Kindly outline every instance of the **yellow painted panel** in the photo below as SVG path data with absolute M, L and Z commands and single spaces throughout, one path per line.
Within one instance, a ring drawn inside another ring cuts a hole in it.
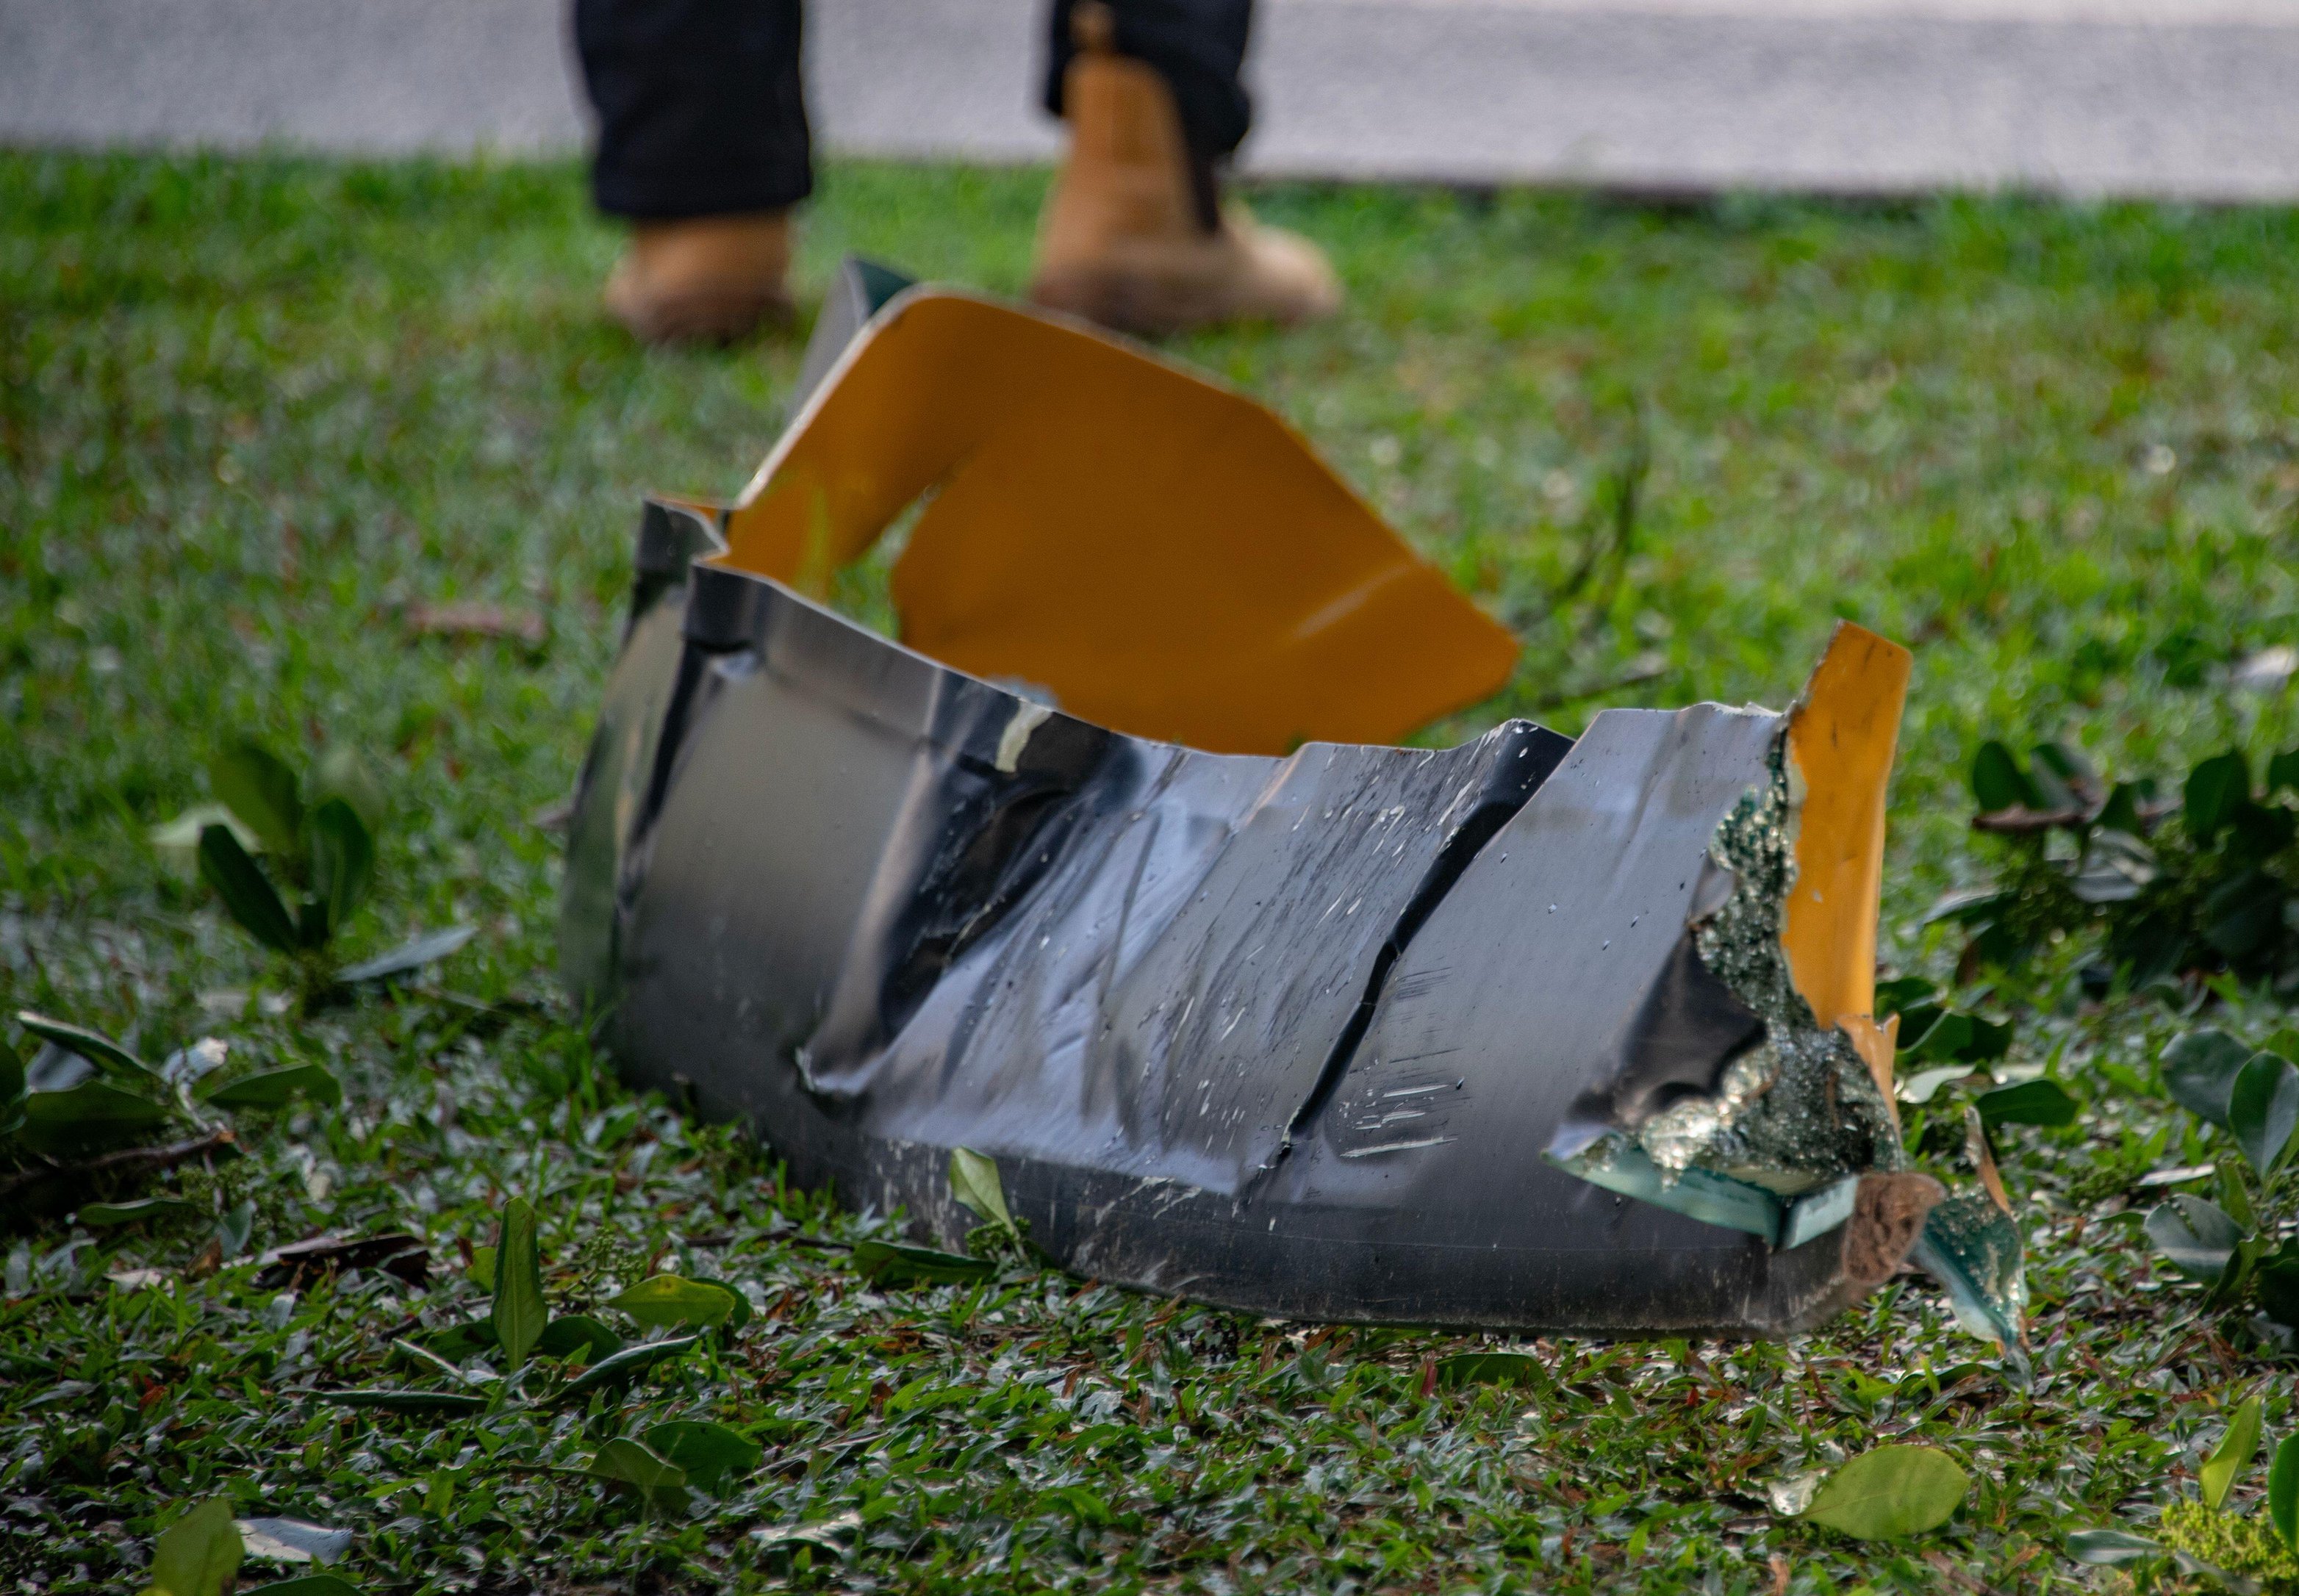
M 931 492 L 892 575 L 905 643 L 963 671 L 1049 689 L 1068 713 L 1125 732 L 1222 752 L 1282 753 L 1306 740 L 1392 743 L 1438 715 L 1483 699 L 1505 685 L 1516 657 L 1516 641 L 1415 555 L 1274 415 L 1251 401 L 1079 325 L 942 289 L 909 291 L 864 335 L 783 440 L 727 522 L 728 561 L 820 595 L 836 567 L 862 555 L 907 505 Z
M 1794 981 L 1824 1030 L 1848 1016 L 1872 1015 L 1887 790 L 1912 665 L 1908 650 L 1855 624 L 1841 623 L 1791 715 L 1787 746 L 1800 800 L 1796 849 L 1797 879 L 1788 903 L 1783 939 Z

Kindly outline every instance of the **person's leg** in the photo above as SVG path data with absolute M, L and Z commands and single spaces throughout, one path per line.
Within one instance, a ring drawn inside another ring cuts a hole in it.
M 1072 146 L 1043 217 L 1033 298 L 1124 330 L 1156 334 L 1224 320 L 1254 318 L 1294 322 L 1332 313 L 1340 303 L 1341 288 L 1322 255 L 1303 238 L 1255 223 L 1241 206 L 1221 204 L 1216 172 L 1247 133 L 1252 107 L 1240 78 L 1249 30 L 1251 0 L 1053 0 L 1047 105 L 1071 123 Z
M 598 208 L 633 224 L 632 243 L 606 292 L 609 309 L 642 337 L 652 340 L 739 337 L 767 317 L 788 312 L 789 208 L 811 192 L 810 143 L 800 77 L 801 0 L 575 0 L 575 37 L 599 127 L 592 183 Z
M 1153 66 L 1171 90 L 1185 138 L 1194 157 L 1208 162 L 1224 160 L 1235 152 L 1251 125 L 1251 102 L 1241 78 L 1251 25 L 1251 0 L 1088 0 L 1107 6 L 1111 21 L 1115 53 Z M 1076 11 L 1081 0 L 1055 0 L 1050 8 L 1049 65 L 1044 92 L 1046 110 L 1058 116 L 1066 115 L 1065 87 L 1070 64 L 1078 52 Z

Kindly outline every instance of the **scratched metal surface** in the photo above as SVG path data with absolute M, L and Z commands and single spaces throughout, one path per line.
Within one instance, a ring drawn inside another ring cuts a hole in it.
M 1705 1087 L 1744 1038 L 1746 1013 L 1678 1003 L 1686 922 L 1716 823 L 1763 774 L 1776 715 L 1721 707 L 1604 713 L 1577 744 L 1523 722 L 1448 751 L 1312 745 L 1284 759 L 1210 755 L 1109 732 L 934 663 L 751 574 L 707 566 L 647 577 L 577 804 L 562 931 L 569 983 L 608 1018 L 604 1036 L 630 1076 L 752 1122 L 803 1180 L 832 1182 L 850 1203 L 906 1207 L 927 1236 L 954 1244 L 967 1222 L 946 1193 L 947 1151 L 963 1145 L 997 1157 L 1016 1211 L 1067 1267 L 1110 1280 L 1291 1317 L 1597 1330 L 1780 1331 L 1830 1311 L 1841 1296 L 1836 1236 L 1789 1252 L 1596 1188 L 1547 1164 L 1541 1153 L 1639 1071 Z M 668 535 L 655 509 L 650 561 L 708 542 Z

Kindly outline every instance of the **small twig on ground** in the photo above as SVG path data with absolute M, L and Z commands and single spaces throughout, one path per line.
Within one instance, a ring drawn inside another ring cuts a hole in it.
M 486 602 L 469 601 L 440 604 L 415 603 L 404 609 L 402 621 L 407 633 L 414 637 L 479 638 L 516 641 L 535 649 L 548 641 L 548 622 L 543 615 L 530 611 L 514 611 Z
M 1952 1583 L 1979 1596 L 1997 1596 L 1995 1589 L 1966 1572 L 1944 1552 L 1935 1549 L 1924 1552 L 1925 1560 L 1938 1569 Z

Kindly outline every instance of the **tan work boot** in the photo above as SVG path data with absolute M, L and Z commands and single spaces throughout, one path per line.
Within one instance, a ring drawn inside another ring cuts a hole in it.
M 748 335 L 764 322 L 787 320 L 793 308 L 786 280 L 791 252 L 791 224 L 787 211 L 639 222 L 603 293 L 608 311 L 639 339 L 651 343 L 732 341 Z
M 1205 225 L 1192 186 L 1190 158 L 1172 90 L 1152 66 L 1115 54 L 1107 12 L 1079 7 L 1081 48 L 1066 71 L 1063 96 L 1072 146 L 1042 216 L 1037 269 L 1030 291 L 1033 301 L 1126 332 L 1152 335 L 1232 320 L 1259 319 L 1291 324 L 1332 314 L 1342 302 L 1340 284 L 1317 248 L 1297 235 L 1258 224 L 1239 205 L 1225 207 L 1216 227 Z

